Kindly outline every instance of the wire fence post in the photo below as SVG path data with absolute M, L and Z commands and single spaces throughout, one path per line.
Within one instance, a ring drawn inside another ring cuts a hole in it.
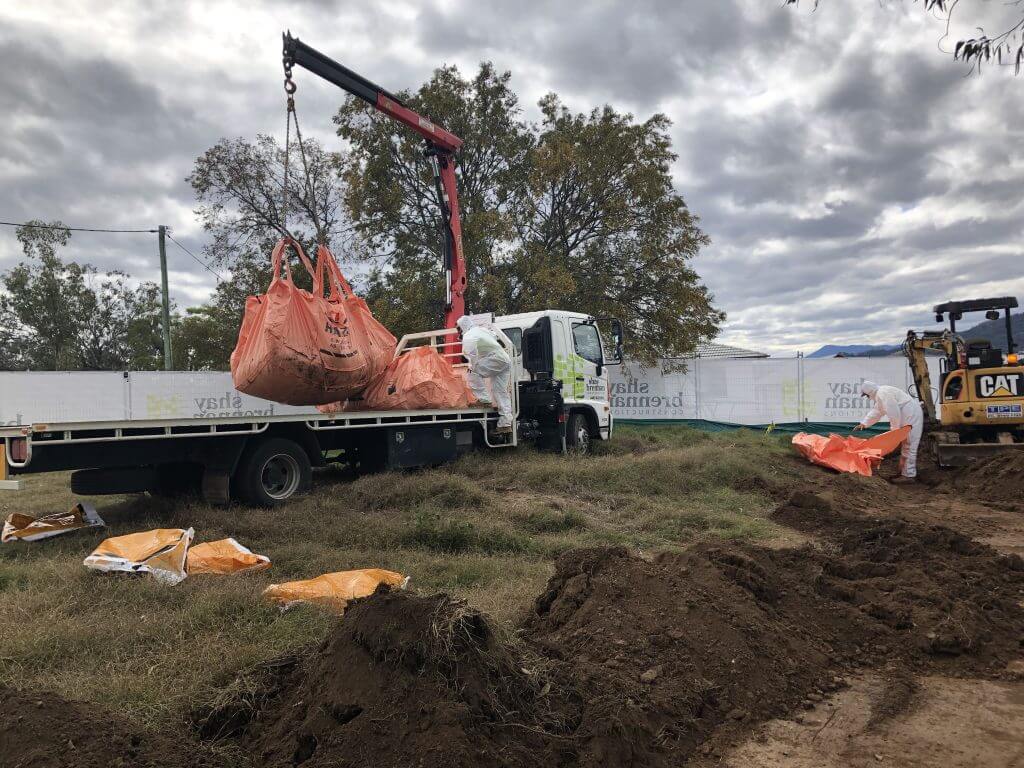
M 158 238 L 161 274 L 162 304 L 162 321 L 164 348 L 164 369 L 168 371 L 173 370 L 173 363 L 171 339 L 169 296 L 166 250 L 166 226 L 161 224 L 158 228 Z
M 804 356 L 801 350 L 797 355 L 797 366 L 798 410 L 798 421 L 803 422 L 807 421 L 804 398 L 805 373 L 804 364 Z
M 695 376 L 695 416 L 698 421 L 702 420 L 700 396 L 701 384 L 701 376 L 700 355 L 698 352 L 694 358 Z

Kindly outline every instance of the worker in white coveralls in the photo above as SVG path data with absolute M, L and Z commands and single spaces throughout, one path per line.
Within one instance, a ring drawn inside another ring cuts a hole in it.
M 502 433 L 511 431 L 512 419 L 512 407 L 509 387 L 511 374 L 511 359 L 500 343 L 495 333 L 485 326 L 474 324 L 470 317 L 462 316 L 456 323 L 462 335 L 462 351 L 469 364 L 468 383 L 476 399 L 486 405 L 496 404 L 499 414 L 496 432 Z M 489 393 L 487 383 L 488 379 L 491 384 Z
M 924 422 L 922 409 L 918 400 L 899 388 L 886 385 L 880 386 L 870 381 L 862 381 L 861 393 L 872 401 L 873 407 L 853 430 L 856 431 L 872 426 L 885 416 L 889 419 L 891 430 L 910 425 L 911 430 L 907 438 L 902 444 L 900 466 L 901 476 L 893 482 L 904 483 L 915 482 L 917 473 L 916 468 L 917 453 L 922 434 Z

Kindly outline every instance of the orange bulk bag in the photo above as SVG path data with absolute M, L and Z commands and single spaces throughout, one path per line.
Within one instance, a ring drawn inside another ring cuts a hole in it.
M 412 349 L 393 360 L 381 375 L 370 384 L 364 392 L 361 400 L 349 400 L 344 410 L 413 410 L 467 407 L 475 400 L 465 379 L 434 347 L 422 346 Z
M 395 338 L 373 318 L 365 302 L 353 294 L 329 250 L 322 245 L 318 249 L 315 270 L 297 242 L 286 238 L 278 242 L 272 253 L 272 280 L 265 295 L 248 297 L 237 344 L 231 356 L 231 372 L 235 389 L 250 395 L 292 405 L 317 405 L 348 398 L 358 393 L 387 366 L 394 353 Z M 313 279 L 313 292 L 296 287 L 292 279 L 290 265 L 284 255 L 286 247 L 292 247 Z M 325 275 L 330 289 L 327 298 L 323 294 Z

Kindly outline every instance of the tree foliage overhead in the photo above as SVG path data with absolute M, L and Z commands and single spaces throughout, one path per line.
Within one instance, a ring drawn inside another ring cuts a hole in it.
M 963 3 L 959 0 L 913 0 L 926 11 L 941 19 L 945 25 L 945 31 L 940 47 L 953 55 L 954 60 L 963 61 L 979 72 L 985 64 L 994 64 L 1013 67 L 1015 74 L 1019 75 L 1024 67 L 1024 0 L 976 0 L 972 3 Z M 1000 5 L 1004 11 L 1004 19 L 996 22 L 996 26 L 990 35 L 986 30 L 982 11 Z M 967 37 L 952 34 L 954 26 L 967 26 L 977 31 L 978 35 Z M 784 0 L 784 5 L 800 5 L 802 0 Z M 809 0 L 816 10 L 822 0 Z
M 16 234 L 26 259 L 0 277 L 4 292 L 0 297 L 0 313 L 6 319 L 0 337 L 0 370 L 70 370 L 153 369 L 162 364 L 161 308 L 159 287 L 149 281 L 133 287 L 126 274 L 117 271 L 100 274 L 92 265 L 63 261 L 58 251 L 68 244 L 72 233 L 58 222 L 33 221 L 17 229 Z
M 540 101 L 542 119 L 534 125 L 524 121 L 507 72 L 499 73 L 486 62 L 472 79 L 464 79 L 454 67 L 440 69 L 415 93 L 399 94 L 412 109 L 429 116 L 465 141 L 457 159 L 465 252 L 469 274 L 467 304 L 472 311 L 492 311 L 502 314 L 559 307 L 622 319 L 630 332 L 630 354 L 645 359 L 686 354 L 698 341 L 713 337 L 722 318 L 689 262 L 708 241 L 671 182 L 670 165 L 675 159 L 668 134 L 670 123 L 663 114 L 641 122 L 608 106 L 585 113 L 573 113 L 552 94 Z M 356 228 L 374 252 L 387 258 L 371 276 L 368 296 L 378 317 L 398 334 L 437 325 L 442 313 L 443 291 L 436 192 L 420 139 L 402 126 L 374 115 L 360 102 L 350 98 L 335 117 L 339 134 L 352 148 L 342 163 L 348 205 Z
M 222 139 L 198 158 L 187 180 L 194 190 L 198 205 L 195 211 L 204 228 L 213 238 L 203 251 L 214 263 L 232 268 L 256 254 L 263 254 L 266 261 L 266 245 L 286 235 L 308 247 L 321 240 L 335 247 L 341 246 L 348 228 L 343 199 L 343 186 L 338 174 L 340 155 L 326 151 L 317 140 L 305 139 L 302 152 L 294 137 L 288 148 L 288 186 L 285 182 L 286 151 L 272 136 L 258 135 L 252 143 L 242 138 Z

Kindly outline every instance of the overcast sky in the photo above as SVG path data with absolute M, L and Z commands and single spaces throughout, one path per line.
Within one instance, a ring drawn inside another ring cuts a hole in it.
M 1024 78 L 996 68 L 974 77 L 936 48 L 944 26 L 915 4 L 872 0 L 822 0 L 818 11 L 784 9 L 781 0 L 641 0 L 579 3 L 488 0 L 333 2 L 327 0 L 204 2 L 141 0 L 0 3 L 0 112 L 5 120 L 0 145 L 0 220 L 59 219 L 71 226 L 135 228 L 165 224 L 196 254 L 204 243 L 186 178 L 197 155 L 224 136 L 284 135 L 279 36 L 284 28 L 392 91 L 417 86 L 440 64 L 455 64 L 468 73 L 484 58 L 511 72 L 527 118 L 536 117 L 536 100 L 553 90 L 577 111 L 609 103 L 642 119 L 659 110 L 673 119 L 676 184 L 714 243 L 697 259 L 697 269 L 729 317 L 720 340 L 784 354 L 832 343 L 892 342 L 909 327 L 930 324 L 929 308 L 940 300 L 988 295 L 1023 295 Z M 70 256 L 144 279 L 158 279 L 155 235 L 74 234 Z M 330 119 L 341 98 L 334 88 L 298 70 L 300 112 L 304 131 L 336 144 Z M 201 302 L 215 285 L 213 276 L 171 244 L 171 290 L 180 306 Z M 0 227 L 0 270 L 20 258 L 12 228 Z

